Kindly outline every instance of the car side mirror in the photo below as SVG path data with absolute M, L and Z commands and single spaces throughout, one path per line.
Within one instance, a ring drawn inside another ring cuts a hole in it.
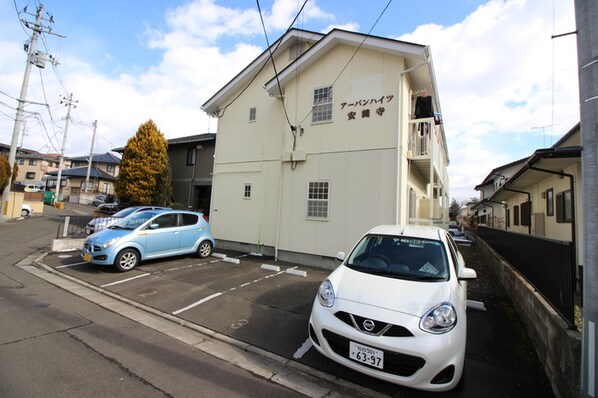
M 472 280 L 477 278 L 477 274 L 476 271 L 470 268 L 465 268 L 464 266 L 459 273 L 458 278 L 460 280 Z
M 150 224 L 149 228 L 152 229 L 157 229 L 161 226 L 157 223 L 152 223 L 154 224 Z
M 338 253 L 337 251 L 336 258 L 337 260 L 341 261 L 341 262 L 345 260 L 346 256 L 345 252 L 339 251 Z

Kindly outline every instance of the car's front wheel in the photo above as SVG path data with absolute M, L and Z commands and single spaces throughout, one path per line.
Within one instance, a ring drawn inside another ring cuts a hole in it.
M 26 217 L 29 216 L 29 211 L 25 209 L 22 209 L 21 214 L 22 217 Z
M 136 267 L 139 262 L 140 258 L 139 254 L 135 249 L 127 248 L 118 253 L 115 260 L 114 265 L 117 270 L 121 272 L 129 271 Z
M 197 253 L 200 258 L 205 258 L 211 255 L 212 251 L 212 244 L 211 242 L 206 240 L 206 241 L 201 242 L 198 248 Z

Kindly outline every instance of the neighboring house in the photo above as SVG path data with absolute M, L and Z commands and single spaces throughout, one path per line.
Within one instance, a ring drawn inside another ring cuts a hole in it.
M 15 159 L 18 168 L 18 172 L 15 181 L 25 184 L 45 185 L 45 177 L 50 172 L 58 169 L 59 161 L 59 156 L 52 154 L 43 154 L 36 151 L 23 148 L 19 148 L 16 154 Z M 8 151 L 6 155 L 8 157 Z
M 216 135 L 208 133 L 172 139 L 168 140 L 168 153 L 172 174 L 173 201 L 182 204 L 186 207 L 200 211 L 209 217 L 212 180 Z
M 211 227 L 219 246 L 264 253 L 306 264 L 333 266 L 333 258 L 339 250 L 348 251 L 356 240 L 371 227 L 381 224 L 410 223 L 448 225 L 448 179 L 446 169 L 449 160 L 430 49 L 426 46 L 335 29 L 325 35 L 296 29 L 288 31 L 203 105 L 204 112 L 219 118 L 212 190 Z M 276 68 L 272 67 L 271 52 Z
M 495 192 L 523 165 L 528 158 L 524 158 L 496 168 L 491 171 L 481 184 L 477 185 L 474 189 L 480 192 L 480 200 L 471 207 L 474 215 L 477 216 L 477 223 L 504 229 L 505 225 L 504 223 L 506 215 L 504 206 L 501 202 L 497 202 L 490 199 Z
M 60 201 L 73 203 L 90 204 L 94 196 L 99 192 L 101 193 L 114 194 L 117 177 L 113 176 L 96 166 L 92 166 L 89 170 L 87 166 L 78 167 L 63 169 L 61 173 L 61 178 Z M 56 191 L 58 171 L 49 172 L 50 176 L 47 181 L 47 190 Z M 93 184 L 93 190 L 85 191 L 88 173 L 89 173 L 89 184 Z
M 583 239 L 579 239 L 583 234 L 583 207 L 581 161 L 581 144 L 580 127 L 579 123 L 550 148 L 536 150 L 532 155 L 519 164 L 519 166 L 500 187 L 484 201 L 499 204 L 504 208 L 504 218 L 500 224 L 501 228 L 510 231 L 544 237 L 560 241 L 572 241 L 576 246 L 578 264 L 583 264 Z

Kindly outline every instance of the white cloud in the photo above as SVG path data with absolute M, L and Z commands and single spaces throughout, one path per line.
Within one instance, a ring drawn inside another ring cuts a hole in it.
M 532 131 L 532 127 L 559 123 L 555 133 L 561 135 L 572 127 L 579 119 L 577 96 L 578 88 L 575 36 L 552 40 L 551 36 L 557 28 L 568 32 L 567 26 L 574 26 L 572 1 L 556 1 L 555 24 L 553 28 L 553 3 L 540 0 L 511 0 L 507 1 L 491 1 L 481 6 L 461 23 L 450 26 L 424 25 L 399 39 L 431 45 L 450 154 L 451 195 L 463 200 L 475 195 L 473 188 L 494 168 L 517 159 L 515 154 L 497 152 L 497 142 L 508 142 L 518 135 L 538 135 L 538 131 Z M 543 145 L 540 138 L 535 147 L 526 148 L 528 155 Z M 553 58 L 554 62 L 554 98 L 553 93 Z
M 449 26 L 431 24 L 422 26 L 399 39 L 431 45 L 450 154 L 451 197 L 466 199 L 476 194 L 473 189 L 491 169 L 519 158 L 521 153 L 530 153 L 542 144 L 542 132 L 531 127 L 556 123 L 555 134 L 563 134 L 579 120 L 575 36 L 551 40 L 550 35 L 575 30 L 572 0 L 555 0 L 555 24 L 553 28 L 553 3 L 542 0 L 493 0 L 480 7 L 460 23 Z M 216 122 L 210 121 L 200 108 L 203 103 L 258 55 L 266 46 L 259 15 L 254 4 L 247 3 L 246 8 L 221 6 L 216 0 L 194 0 L 168 11 L 165 17 L 166 28 L 158 30 L 149 25 L 143 35 L 144 45 L 161 56 L 153 66 L 127 70 L 118 65 L 121 74 L 111 77 L 100 72 L 100 67 L 115 56 L 92 45 L 78 54 L 62 54 L 58 70 L 67 89 L 62 88 L 49 66 L 43 72 L 45 99 L 38 69 L 33 69 L 28 100 L 51 103 L 55 127 L 46 119 L 46 127 L 50 136 L 64 127 L 65 107 L 58 104 L 60 96 L 72 91 L 79 104 L 72 114 L 75 121 L 66 151 L 69 156 L 88 153 L 92 121 L 98 119 L 97 151 L 108 151 L 115 146 L 123 146 L 143 122 L 151 117 L 168 139 L 215 130 Z M 25 57 L 22 49 L 23 33 L 14 20 L 14 27 L 6 31 L 19 32 L 18 38 L 1 37 L 0 42 L 0 88 L 6 93 L 17 98 L 22 80 Z M 303 2 L 295 0 L 275 0 L 263 13 L 270 40 L 274 41 L 290 23 Z M 309 1 L 297 25 L 301 27 L 309 21 L 329 24 L 322 32 L 326 32 L 335 27 L 358 32 L 357 22 L 336 21 L 334 15 L 321 9 L 315 1 Z M 516 155 L 498 152 L 496 142 L 512 142 L 518 146 L 530 143 L 529 135 L 539 137 L 537 146 L 519 150 Z M 10 143 L 13 122 L 8 117 L 0 113 L 0 142 Z M 26 147 L 40 149 L 46 142 L 32 133 L 23 140 Z M 15 111 L 0 103 L 0 111 L 12 117 Z M 3 95 L 0 101 L 13 106 L 15 102 Z M 37 110 L 48 115 L 40 106 L 28 106 L 28 110 Z M 28 122 L 28 130 L 39 129 L 34 122 Z M 554 108 L 552 91 L 554 58 Z

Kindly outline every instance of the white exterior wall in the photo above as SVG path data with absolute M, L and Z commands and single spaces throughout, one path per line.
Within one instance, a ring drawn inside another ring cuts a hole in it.
M 283 88 L 285 105 L 291 123 L 303 127 L 302 136 L 297 131 L 296 150 L 306 152 L 306 160 L 294 163 L 281 161 L 283 154 L 293 151 L 293 136 L 286 120 L 281 100 L 269 96 L 261 85 L 274 75 L 271 66 L 266 67 L 251 86 L 228 108 L 219 120 L 214 167 L 211 220 L 212 232 L 217 240 L 269 246 L 283 251 L 333 257 L 338 250 L 348 251 L 359 237 L 369 229 L 379 224 L 391 224 L 397 221 L 397 189 L 400 196 L 398 217 L 404 224 L 408 218 L 408 188 L 414 186 L 422 196 L 427 188 L 417 173 L 408 167 L 406 156 L 407 141 L 406 134 L 402 137 L 402 155 L 398 164 L 399 105 L 403 111 L 402 129 L 406 132 L 410 108 L 408 97 L 410 87 L 408 76 L 399 87 L 404 61 L 401 57 L 362 49 L 339 78 L 341 71 L 356 50 L 353 46 L 337 45 Z M 325 221 L 306 219 L 309 181 L 329 181 L 329 218 Z M 314 89 L 333 85 L 333 122 L 312 124 L 311 113 Z M 244 184 L 251 184 L 252 198 L 243 199 Z M 282 70 L 280 64 L 289 59 L 285 51 L 277 58 L 277 70 Z M 248 122 L 250 107 L 257 107 L 256 122 Z M 355 105 L 358 100 L 383 99 L 378 103 Z M 362 110 L 370 110 L 370 117 L 362 117 Z M 349 120 L 350 111 L 356 112 L 355 119 Z M 375 111 L 384 108 L 381 116 Z M 399 97 L 400 86 L 404 95 Z
M 571 241 L 571 222 L 557 222 L 556 211 L 556 194 L 570 190 L 570 180 L 568 177 L 560 178 L 559 176 L 546 173 L 547 178 L 526 189 L 531 195 L 532 207 L 532 234 L 536 234 L 536 225 L 534 225 L 534 214 L 539 213 L 544 214 L 544 237 L 556 240 Z M 564 173 L 573 175 L 575 182 L 575 218 L 578 220 L 583 220 L 583 212 L 581 186 L 582 188 L 581 173 L 581 164 L 576 164 L 564 169 Z M 521 203 L 527 201 L 527 195 L 516 193 L 507 200 L 508 207 L 511 211 L 510 230 L 516 232 L 527 234 L 529 230 L 528 226 L 521 226 L 521 209 L 520 212 L 520 225 L 514 225 L 514 216 L 513 207 L 516 205 L 521 207 Z M 582 238 L 583 234 L 583 223 L 579 222 L 576 225 L 576 234 L 577 254 L 578 264 L 583 264 L 582 260 L 584 243 Z M 554 199 L 554 214 L 548 217 L 546 199 L 542 197 L 543 192 L 551 188 L 553 189 Z

